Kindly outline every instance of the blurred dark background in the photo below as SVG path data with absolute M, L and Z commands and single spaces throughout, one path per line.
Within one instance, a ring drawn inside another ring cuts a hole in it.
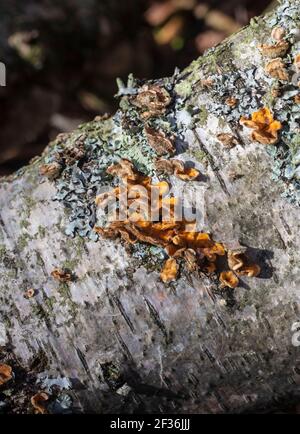
M 9 174 L 28 162 L 34 156 L 40 153 L 50 140 L 59 133 L 69 131 L 84 121 L 92 119 L 95 115 L 114 112 L 118 102 L 113 97 L 117 90 L 116 76 L 125 80 L 130 72 L 141 78 L 155 78 L 172 74 L 176 66 L 182 69 L 206 50 L 248 23 L 252 16 L 261 14 L 271 4 L 271 0 L 78 0 L 0 0 L 0 61 L 6 64 L 7 72 L 7 86 L 0 89 L 0 175 Z

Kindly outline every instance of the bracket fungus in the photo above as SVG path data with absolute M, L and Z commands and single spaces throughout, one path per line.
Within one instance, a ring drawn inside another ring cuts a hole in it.
M 160 275 L 161 279 L 164 283 L 168 283 L 173 281 L 176 280 L 178 272 L 179 267 L 175 259 L 174 258 L 170 258 L 165 261 L 165 262 L 162 270 Z
M 31 403 L 35 410 L 37 414 L 46 414 L 48 413 L 46 403 L 49 399 L 49 395 L 47 393 L 43 392 L 39 392 L 32 397 L 31 398 Z
M 230 270 L 234 271 L 236 274 L 243 275 L 250 277 L 255 277 L 259 275 L 261 270 L 259 265 L 258 264 L 250 263 L 247 257 L 244 252 L 239 250 L 233 251 L 229 250 L 227 253 L 227 257 L 228 263 Z
M 145 130 L 149 145 L 153 148 L 156 153 L 160 156 L 167 154 L 174 154 L 175 152 L 175 148 L 171 139 L 167 137 L 165 133 L 146 126 Z
M 63 168 L 61 164 L 57 162 L 52 162 L 52 163 L 40 165 L 40 175 L 47 177 L 49 180 L 53 180 L 57 178 L 60 174 Z
M 294 63 L 295 67 L 298 73 L 299 71 L 300 73 L 300 54 L 298 54 L 295 56 Z
M 140 115 L 142 119 L 146 120 L 152 117 L 155 117 L 164 114 L 167 106 L 171 103 L 171 98 L 168 92 L 163 88 L 157 85 L 145 85 L 139 90 L 138 94 L 131 99 L 132 104 L 136 106 L 140 111 Z
M 261 51 L 264 56 L 269 58 L 274 59 L 278 57 L 282 57 L 285 56 L 290 47 L 289 41 L 281 40 L 274 44 L 269 45 L 267 44 L 263 44 L 259 46 L 259 47 Z
M 272 77 L 273 78 L 283 81 L 288 81 L 289 79 L 289 74 L 286 68 L 286 66 L 284 62 L 281 58 L 276 58 L 267 63 L 265 70 L 266 74 Z
M 223 271 L 222 273 L 221 271 L 220 278 L 221 286 L 224 287 L 228 287 L 233 289 L 237 287 L 239 283 L 239 279 L 238 278 L 233 271 Z
M 11 380 L 13 375 L 11 366 L 10 366 L 6 364 L 0 364 L 0 386 L 1 386 Z
M 251 114 L 251 120 L 243 116 L 241 117 L 240 122 L 244 126 L 253 130 L 252 135 L 253 140 L 266 145 L 273 144 L 277 143 L 278 139 L 278 132 L 282 127 L 281 122 L 274 120 L 273 116 L 269 108 L 263 107 L 258 111 Z
M 70 270 L 56 268 L 51 272 L 51 276 L 55 279 L 59 281 L 64 283 L 72 281 L 73 276 L 72 276 L 71 272 L 68 271 Z
M 165 173 L 171 175 L 173 174 L 180 179 L 185 181 L 198 179 L 200 173 L 197 169 L 193 168 L 186 168 L 183 161 L 176 159 L 167 160 L 165 159 L 160 159 L 155 162 L 155 167 L 158 172 Z
M 217 138 L 222 144 L 225 148 L 230 149 L 237 145 L 238 143 L 238 142 L 237 138 L 233 135 L 229 133 L 221 133 L 217 135 Z

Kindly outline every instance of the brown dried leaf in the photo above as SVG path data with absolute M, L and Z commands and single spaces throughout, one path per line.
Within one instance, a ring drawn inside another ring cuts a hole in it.
M 158 45 L 165 45 L 171 43 L 174 38 L 178 35 L 179 35 L 184 25 L 184 20 L 182 16 L 174 16 L 168 20 L 159 30 L 154 33 L 154 37 Z

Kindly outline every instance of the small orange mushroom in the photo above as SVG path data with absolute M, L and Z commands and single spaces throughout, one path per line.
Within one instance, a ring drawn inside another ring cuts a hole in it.
M 170 258 L 166 260 L 160 275 L 161 279 L 164 283 L 168 283 L 176 280 L 178 272 L 179 267 L 175 259 L 174 258 Z
M 199 177 L 200 172 L 197 169 L 193 168 L 188 168 L 181 172 L 175 170 L 174 174 L 180 179 L 186 181 L 194 180 Z
M 169 257 L 164 264 L 160 277 L 162 281 L 166 283 L 176 280 L 179 271 L 178 258 L 184 259 L 187 270 L 192 272 L 198 269 L 206 273 L 214 273 L 217 268 L 216 262 L 218 256 L 225 256 L 226 252 L 224 245 L 214 241 L 208 233 L 198 232 L 195 221 L 188 225 L 185 220 L 176 220 L 175 213 L 176 197 L 165 197 L 169 190 L 169 185 L 165 180 L 153 185 L 151 179 L 136 171 L 132 163 L 127 160 L 121 160 L 118 164 L 110 167 L 109 172 L 114 176 L 119 176 L 122 180 L 126 178 L 127 183 L 126 187 L 129 198 L 128 205 L 132 204 L 136 197 L 133 193 L 135 188 L 143 185 L 144 189 L 138 199 L 145 199 L 146 206 L 153 205 L 152 188 L 158 188 L 158 193 L 155 198 L 159 221 L 149 219 L 142 211 L 134 208 L 129 216 L 128 212 L 125 220 L 113 219 L 107 227 L 94 227 L 95 231 L 105 237 L 113 239 L 120 237 L 128 244 L 133 244 L 139 241 L 164 248 Z M 249 264 L 244 254 L 240 252 L 229 252 L 227 257 L 230 271 L 222 272 L 220 278 L 222 285 L 234 288 L 238 283 L 238 278 L 233 271 L 238 271 L 242 274 L 250 276 L 258 274 L 258 269 Z M 157 159 L 158 168 L 163 171 L 167 170 L 170 174 L 171 169 L 178 174 L 192 174 L 185 170 L 183 161 L 175 159 L 171 160 Z M 59 280 L 68 279 L 72 276 L 64 276 L 65 270 L 55 269 L 51 275 Z M 103 206 L 110 196 L 110 192 L 98 196 L 97 201 L 98 206 Z M 163 212 L 167 205 L 170 212 L 166 219 Z M 111 192 L 120 200 L 119 193 Z
M 12 370 L 11 366 L 10 366 L 6 364 L 0 364 L 0 386 L 1 386 L 6 383 L 10 380 L 12 379 Z
M 231 271 L 223 271 L 222 273 L 221 271 L 220 278 L 221 286 L 224 287 L 229 287 L 233 289 L 237 287 L 239 282 L 239 280 L 237 276 Z

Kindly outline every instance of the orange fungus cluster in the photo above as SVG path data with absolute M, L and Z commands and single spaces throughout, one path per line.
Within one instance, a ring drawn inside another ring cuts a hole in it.
M 122 160 L 117 164 L 108 168 L 107 172 L 114 176 L 118 176 L 125 187 L 129 205 L 138 197 L 147 206 L 127 214 L 124 220 L 117 215 L 114 220 L 104 227 L 96 226 L 95 231 L 105 237 L 110 238 L 121 237 L 126 243 L 131 244 L 141 242 L 164 248 L 169 257 L 166 261 L 161 272 L 161 280 L 166 283 L 176 280 L 179 270 L 179 265 L 183 264 L 190 271 L 201 271 L 208 274 L 218 271 L 218 258 L 229 254 L 224 245 L 214 241 L 208 233 L 196 231 L 196 222 L 188 222 L 183 219 L 177 220 L 174 210 L 177 202 L 175 197 L 164 197 L 164 193 L 168 190 L 168 183 L 164 181 L 152 185 L 152 179 L 136 171 L 132 163 L 128 160 Z M 234 288 L 238 282 L 237 274 L 257 275 L 259 271 L 258 266 L 249 264 L 244 254 L 235 255 L 231 254 L 231 264 L 236 268 L 220 276 L 222 285 Z M 117 187 L 110 192 L 99 195 L 96 199 L 97 207 L 106 207 L 111 197 L 121 200 L 121 193 L 122 187 Z M 157 221 L 145 218 L 149 207 L 153 207 L 151 200 L 151 189 L 154 187 L 158 189 L 157 201 L 155 202 Z M 167 205 L 169 210 L 168 219 L 162 219 L 163 209 Z M 179 167 L 184 173 L 184 166 Z

